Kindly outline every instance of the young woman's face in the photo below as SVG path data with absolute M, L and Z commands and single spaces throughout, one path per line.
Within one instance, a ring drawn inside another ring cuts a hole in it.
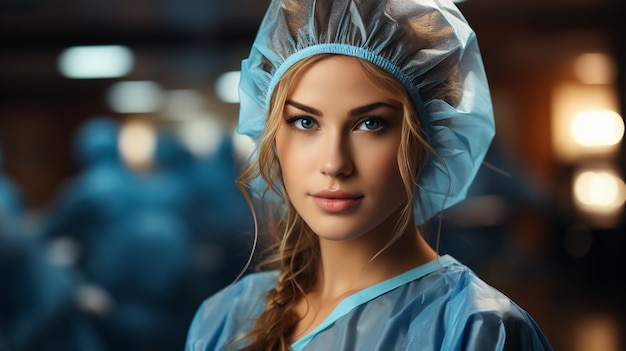
M 383 231 L 382 235 L 391 236 L 388 225 L 394 213 L 407 201 L 407 195 L 398 169 L 397 157 L 401 136 L 403 113 L 401 104 L 385 96 L 368 81 L 356 58 L 344 56 L 333 56 L 317 62 L 304 71 L 289 93 L 283 110 L 282 121 L 276 136 L 276 147 L 286 191 L 297 212 L 319 237 L 330 240 L 350 240 Z

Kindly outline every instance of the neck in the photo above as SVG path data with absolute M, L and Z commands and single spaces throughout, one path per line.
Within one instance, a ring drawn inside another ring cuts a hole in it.
M 299 319 L 291 336 L 292 341 L 296 340 L 319 325 L 334 309 L 343 299 L 359 291 L 393 277 L 436 258 L 436 254 L 418 233 L 416 228 L 412 227 L 408 229 L 391 244 L 387 245 L 392 238 L 393 226 L 388 223 L 380 226 L 374 230 L 353 240 L 339 241 L 327 240 L 319 237 L 320 249 L 320 260 L 317 278 L 312 289 L 294 305 L 293 310 Z
M 332 241 L 320 239 L 321 261 L 320 273 L 315 288 L 317 293 L 330 299 L 343 297 L 393 277 L 435 259 L 437 255 L 424 240 L 415 227 L 410 226 L 394 243 L 385 248 L 391 237 L 391 228 L 385 233 L 378 231 L 353 240 L 345 241 Z

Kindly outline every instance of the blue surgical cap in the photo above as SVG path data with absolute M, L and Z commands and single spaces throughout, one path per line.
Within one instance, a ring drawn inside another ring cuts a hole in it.
M 265 129 L 270 99 L 276 85 L 283 75 L 294 63 L 311 56 L 321 54 L 338 54 L 352 56 L 371 62 L 394 76 L 405 88 L 412 100 L 420 118 L 429 143 L 438 155 L 430 157 L 425 168 L 417 180 L 418 191 L 421 201 L 416 201 L 416 223 L 423 223 L 441 211 L 463 200 L 493 138 L 495 130 L 490 92 L 475 34 L 461 13 L 450 0 L 273 0 L 269 6 L 247 59 L 243 61 L 239 88 L 240 100 L 239 133 L 250 136 L 255 142 L 259 142 Z

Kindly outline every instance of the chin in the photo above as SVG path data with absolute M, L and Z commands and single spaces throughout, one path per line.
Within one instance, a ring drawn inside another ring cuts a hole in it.
M 332 221 L 332 223 L 326 223 L 326 225 L 319 225 L 319 221 L 317 225 L 309 226 L 316 235 L 321 239 L 332 241 L 349 241 L 363 236 L 367 231 L 363 228 L 354 227 L 349 225 L 345 223 L 340 223 L 340 221 Z

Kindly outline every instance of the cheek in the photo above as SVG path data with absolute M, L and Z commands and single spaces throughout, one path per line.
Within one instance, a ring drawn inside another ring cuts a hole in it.
M 392 178 L 399 177 L 398 163 L 397 160 L 398 145 L 391 143 L 390 145 L 380 144 L 376 144 L 366 148 L 361 147 L 359 151 L 359 156 L 360 162 L 358 163 L 367 169 L 367 173 L 374 177 L 387 178 Z
M 309 164 L 315 155 L 317 155 L 319 150 L 317 150 L 318 146 L 315 141 L 315 140 L 308 136 L 301 135 L 291 130 L 286 126 L 281 126 L 278 131 L 275 138 L 275 145 L 277 154 L 282 163 L 288 164 L 292 163 Z
M 282 170 L 284 166 L 290 163 L 286 161 L 290 156 L 290 150 L 292 149 L 289 145 L 289 141 L 288 134 L 284 131 L 282 127 L 278 131 L 275 138 L 275 148 L 278 159 Z
M 302 169 L 304 163 L 306 164 L 307 157 L 304 153 L 301 147 L 298 146 L 298 143 L 295 143 L 290 134 L 284 131 L 279 130 L 275 140 L 275 143 L 278 160 L 280 165 L 284 181 L 287 183 L 289 178 L 295 177 L 298 171 Z
M 374 150 L 368 150 L 372 152 L 365 152 L 360 155 L 361 160 L 360 165 L 365 168 L 361 168 L 362 173 L 372 187 L 376 187 L 382 193 L 386 194 L 386 196 L 400 198 L 404 197 L 405 191 L 401 175 L 399 170 L 397 153 L 398 149 L 397 144 Z

